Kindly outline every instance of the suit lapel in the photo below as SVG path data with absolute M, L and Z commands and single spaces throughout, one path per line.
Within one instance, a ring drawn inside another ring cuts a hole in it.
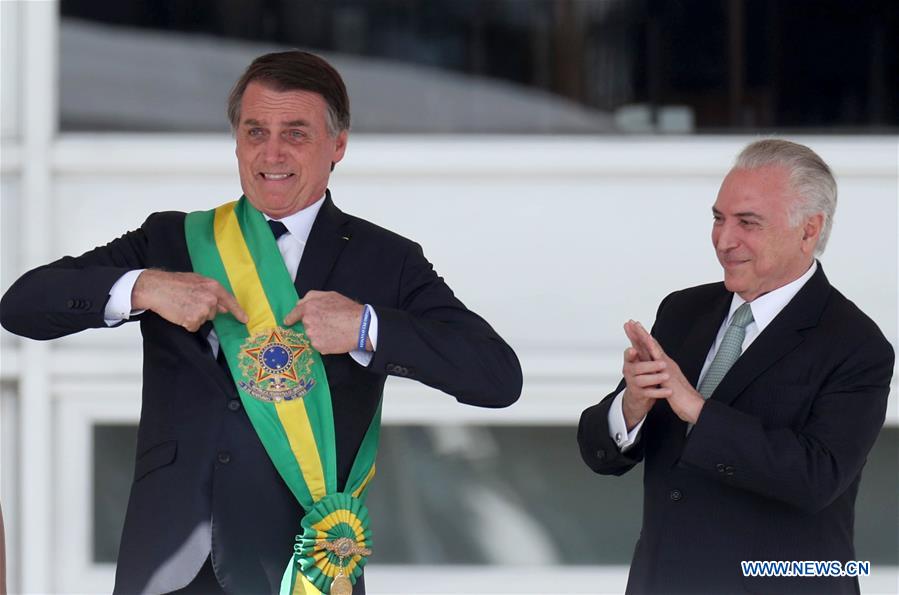
M 333 267 L 350 238 L 349 232 L 345 228 L 349 218 L 335 206 L 328 191 L 324 202 L 312 227 L 304 249 L 295 282 L 298 295 L 301 299 L 310 289 L 323 289 Z
M 676 358 L 684 375 L 695 387 L 698 383 L 698 378 L 705 360 L 723 321 L 729 309 L 733 294 L 724 290 L 720 297 L 716 298 L 711 307 L 703 311 L 696 319 Z
M 732 403 L 745 389 L 754 380 L 771 366 L 797 347 L 804 340 L 801 331 L 817 325 L 827 301 L 831 288 L 819 262 L 818 269 L 806 284 L 755 340 L 733 365 L 710 398 L 726 404 Z

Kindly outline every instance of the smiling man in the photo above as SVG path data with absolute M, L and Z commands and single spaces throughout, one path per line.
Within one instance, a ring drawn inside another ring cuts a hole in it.
M 330 174 L 345 155 L 350 127 L 349 102 L 341 76 L 323 59 L 302 51 L 263 55 L 253 62 L 232 90 L 228 105 L 243 196 L 209 211 L 154 213 L 139 229 L 77 257 L 67 257 L 24 274 L 3 297 L 0 314 L 4 328 L 33 339 L 51 339 L 87 329 L 139 319 L 144 342 L 144 386 L 135 471 L 116 571 L 116 593 L 364 593 L 362 570 L 373 543 L 363 500 L 374 473 L 383 387 L 388 374 L 413 379 L 448 393 L 464 404 L 503 408 L 518 399 L 523 379 L 515 353 L 482 318 L 465 308 L 425 258 L 418 244 L 338 210 L 327 189 Z
M 809 148 L 784 140 L 763 140 L 745 147 L 722 184 L 713 207 L 712 243 L 724 272 L 724 281 L 674 292 L 660 304 L 652 334 L 632 320 L 623 328 L 631 344 L 624 352 L 623 379 L 615 391 L 582 414 L 578 435 L 582 458 L 597 473 L 621 475 L 644 460 L 643 524 L 630 569 L 627 593 L 858 593 L 858 579 L 848 576 L 749 576 L 740 562 L 765 561 L 855 561 L 853 542 L 854 505 L 863 465 L 884 421 L 894 360 L 893 350 L 874 323 L 829 283 L 816 257 L 824 252 L 836 206 L 836 184 L 828 166 Z

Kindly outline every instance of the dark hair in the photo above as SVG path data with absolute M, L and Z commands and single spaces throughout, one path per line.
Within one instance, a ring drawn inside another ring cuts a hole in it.
M 256 81 L 276 91 L 288 91 L 297 90 L 317 93 L 324 99 L 328 107 L 328 129 L 332 136 L 350 128 L 350 117 L 349 100 L 345 85 L 339 73 L 326 61 L 320 57 L 308 52 L 296 50 L 264 54 L 252 62 L 232 89 L 228 99 L 227 114 L 233 130 L 239 126 L 242 97 L 249 83 Z

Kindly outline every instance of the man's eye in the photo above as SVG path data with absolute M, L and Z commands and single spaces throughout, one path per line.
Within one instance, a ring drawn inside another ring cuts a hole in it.
M 290 130 L 288 133 L 289 137 L 293 139 L 301 139 L 305 137 L 306 136 L 304 132 L 300 130 Z
M 753 228 L 758 226 L 758 223 L 755 221 L 745 220 L 741 220 L 740 223 L 742 227 L 747 228 Z
M 253 128 L 249 129 L 248 134 L 251 137 L 258 137 L 263 135 L 264 131 L 260 128 Z

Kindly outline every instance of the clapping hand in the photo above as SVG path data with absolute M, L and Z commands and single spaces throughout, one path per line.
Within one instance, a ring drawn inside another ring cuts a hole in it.
M 625 378 L 628 386 L 623 403 L 626 421 L 630 430 L 632 424 L 628 418 L 629 407 L 632 416 L 644 412 L 633 422 L 634 426 L 651 409 L 654 400 L 663 398 L 668 400 L 670 407 L 681 420 L 695 425 L 705 401 L 685 377 L 677 363 L 667 355 L 656 340 L 639 322 L 630 321 L 624 325 L 625 332 L 633 346 L 625 351 Z M 633 357 L 629 367 L 628 354 L 633 349 Z M 628 390 L 633 393 L 628 404 Z M 633 383 L 634 390 L 630 391 Z

